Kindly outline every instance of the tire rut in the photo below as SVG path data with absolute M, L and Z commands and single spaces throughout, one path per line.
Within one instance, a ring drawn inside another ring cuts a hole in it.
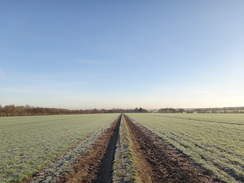
M 55 181 L 51 181 L 45 180 L 40 182 L 70 183 L 84 182 L 85 183 L 108 183 L 113 182 L 113 168 L 117 142 L 119 137 L 119 132 L 121 123 L 122 115 L 126 126 L 128 130 L 128 136 L 131 143 L 132 158 L 135 160 L 133 167 L 130 171 L 134 171 L 140 182 L 147 183 L 197 183 L 195 182 L 204 183 L 221 182 L 221 181 L 213 179 L 212 175 L 207 171 L 200 167 L 195 165 L 192 161 L 187 158 L 181 153 L 166 143 L 160 138 L 138 123 L 133 121 L 125 114 L 121 114 L 112 124 L 109 128 L 107 128 L 86 153 L 80 154 L 80 156 L 74 164 L 72 164 L 68 171 L 63 172 Z M 133 180 L 128 182 L 134 182 Z
M 81 155 L 79 159 L 76 164 L 75 163 L 69 173 L 65 174 L 59 178 L 58 183 L 75 183 L 79 182 L 90 183 L 107 183 L 112 182 L 112 170 L 115 151 L 117 139 L 118 137 L 121 118 L 121 114 L 114 123 L 113 121 L 112 126 L 106 130 L 102 136 L 98 139 L 88 153 Z
M 121 115 L 118 121 L 114 130 L 114 132 L 110 138 L 106 151 L 106 152 L 101 162 L 101 164 L 99 170 L 97 174 L 97 178 L 91 182 L 96 183 L 102 182 L 107 183 L 112 182 L 112 181 L 113 163 L 115 155 L 116 145 L 119 134 L 119 130 L 121 121 Z
M 125 118 L 130 131 L 130 135 L 134 144 L 134 153 L 138 162 L 136 167 L 138 174 L 142 181 L 146 183 L 150 182 L 161 183 L 159 182 L 170 183 L 194 183 L 198 182 L 203 183 L 218 182 L 222 182 L 218 180 L 215 180 L 209 172 L 200 167 L 195 165 L 192 161 L 188 159 L 181 153 L 175 149 L 171 147 L 161 139 L 144 127 L 132 121 L 129 117 L 125 115 Z M 145 170 L 148 174 L 144 175 Z M 145 167 L 142 169 L 139 167 Z

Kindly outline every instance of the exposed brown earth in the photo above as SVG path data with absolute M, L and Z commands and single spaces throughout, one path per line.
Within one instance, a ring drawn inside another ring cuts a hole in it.
M 209 172 L 196 165 L 182 154 L 176 150 L 171 147 L 161 139 L 142 126 L 132 122 L 125 114 L 125 118 L 130 130 L 130 135 L 132 139 L 133 145 L 133 149 L 135 153 L 137 161 L 137 165 L 136 167 L 138 174 L 141 178 L 142 182 L 148 183 L 153 182 L 157 183 L 161 182 L 168 183 L 194 183 L 199 182 L 203 183 L 216 182 L 221 182 L 217 180 L 214 180 L 212 176 L 209 175 Z
M 144 127 L 137 123 L 132 121 L 128 116 L 124 115 L 126 124 L 131 141 L 133 154 L 135 160 L 134 167 L 137 175 L 142 182 L 147 183 L 204 183 L 221 182 L 214 179 L 209 172 L 198 166 L 192 161 L 187 158 L 186 156 L 163 141 L 163 139 L 157 136 Z M 107 128 L 86 153 L 81 154 L 77 161 L 73 164 L 68 172 L 64 173 L 52 182 L 65 183 L 63 182 L 74 183 L 78 182 L 91 183 L 95 183 L 99 182 L 104 183 L 108 183 L 112 182 L 113 167 L 116 144 L 118 138 L 121 119 L 121 115 L 120 117 L 112 123 L 111 127 Z M 40 182 L 48 182 L 47 180 Z
M 118 137 L 121 115 L 112 125 L 111 127 L 107 129 L 104 133 L 96 142 L 89 152 L 80 156 L 79 161 L 75 164 L 74 165 L 70 173 L 59 178 L 58 182 L 61 183 L 67 182 L 68 183 L 85 182 L 83 183 L 94 182 L 107 182 L 105 183 L 111 182 L 112 178 L 112 168 L 114 155 L 115 151 L 116 143 Z

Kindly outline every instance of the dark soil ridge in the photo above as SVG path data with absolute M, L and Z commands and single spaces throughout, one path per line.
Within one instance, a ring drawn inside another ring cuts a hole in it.
M 119 130 L 121 119 L 121 114 L 113 123 L 110 128 L 107 129 L 103 134 L 95 143 L 91 148 L 90 151 L 80 156 L 79 159 L 73 166 L 69 173 L 65 174 L 59 178 L 58 183 L 74 183 L 78 182 L 91 183 L 107 183 L 112 182 L 113 163 L 116 145 L 117 139 L 119 134 Z
M 183 154 L 177 150 L 173 148 L 159 137 L 154 134 L 144 127 L 132 121 L 129 117 L 125 115 L 126 122 L 129 129 L 132 140 L 136 157 L 138 162 L 137 167 L 138 176 L 140 177 L 142 181 L 147 183 L 152 182 L 158 183 L 162 182 L 167 183 L 197 183 L 195 182 L 204 183 L 221 182 L 221 181 L 214 179 L 210 172 L 201 167 L 198 166 Z M 144 169 L 139 169 L 141 165 Z M 147 173 L 145 176 L 145 171 Z
M 119 134 L 119 130 L 121 122 L 121 116 L 122 118 L 121 114 L 118 120 L 113 133 L 108 142 L 105 154 L 101 162 L 98 173 L 97 174 L 97 178 L 91 182 L 97 183 L 100 182 L 108 183 L 112 181 L 113 165 L 114 161 L 116 146 Z
M 98 130 L 83 140 L 75 146 L 71 148 L 60 157 L 55 160 L 46 166 L 39 170 L 31 176 L 22 180 L 21 183 L 41 183 L 39 182 L 46 183 L 67 182 L 69 177 L 77 170 L 77 163 L 78 165 L 82 158 L 84 161 L 84 165 L 87 169 L 87 172 L 91 170 L 93 165 L 92 161 L 96 161 L 96 158 L 91 159 L 93 160 L 88 161 L 87 160 L 92 158 L 92 154 L 97 149 L 99 149 L 97 146 L 101 146 L 102 143 L 104 149 L 110 137 L 114 130 L 116 125 L 120 120 L 121 116 L 118 117 L 118 118 L 103 128 Z M 101 147 L 100 148 L 101 155 L 97 155 L 97 161 L 99 165 L 104 153 L 102 154 L 103 151 Z M 91 178 L 87 178 L 88 182 Z M 86 160 L 88 164 L 85 165 Z M 94 175 L 93 179 L 95 179 Z M 109 135 L 107 134 L 112 133 Z M 85 174 L 87 173 L 82 173 Z

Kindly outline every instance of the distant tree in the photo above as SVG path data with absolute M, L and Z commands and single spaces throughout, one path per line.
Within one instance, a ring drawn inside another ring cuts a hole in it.
M 93 114 L 101 112 L 97 109 L 95 108 L 92 110 L 91 111 L 92 115 Z
M 138 113 L 147 113 L 148 111 L 147 110 L 140 107 L 141 108 L 136 108 L 130 111 L 129 109 L 129 112 Z
M 3 109 L 3 110 L 7 116 L 14 116 L 16 111 L 15 110 L 15 105 L 6 105 Z
M 25 107 L 23 106 L 17 106 L 15 107 L 16 109 L 16 113 L 18 116 L 22 116 L 26 115 L 25 112 Z
M 182 113 L 186 110 L 182 109 L 179 109 L 178 112 L 180 113 Z
M 161 113 L 175 113 L 178 111 L 176 109 L 172 108 L 161 108 L 161 110 L 160 108 L 158 112 Z
M 47 115 L 47 112 L 45 108 L 40 108 L 40 113 L 45 115 L 46 113 Z
M 3 113 L 3 108 L 0 104 L 0 116 L 4 116 Z

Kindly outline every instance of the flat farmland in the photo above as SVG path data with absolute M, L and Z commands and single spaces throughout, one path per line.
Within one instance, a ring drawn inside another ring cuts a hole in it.
M 43 183 L 113 182 L 130 182 L 153 183 L 165 182 L 186 183 L 207 183 L 244 182 L 243 174 L 244 170 L 244 138 L 243 133 L 244 127 L 243 114 L 174 114 L 138 113 L 120 114 L 94 114 L 22 117 L 6 117 L 0 118 L 0 182 Z
M 198 165 L 205 168 L 219 180 L 226 182 L 244 182 L 244 161 L 243 157 L 244 153 L 244 114 L 155 114 L 151 113 L 149 114 L 128 114 L 129 117 L 151 131 L 173 147 L 184 153 Z
M 38 169 L 49 163 L 69 149 L 78 144 L 79 142 L 88 137 L 98 133 L 109 126 L 120 114 L 93 114 L 91 115 L 68 115 L 24 117 L 4 117 L 0 118 L 0 182 L 9 182 L 22 180 L 24 177 L 29 176 Z M 85 144 L 93 143 L 97 139 L 90 138 Z

